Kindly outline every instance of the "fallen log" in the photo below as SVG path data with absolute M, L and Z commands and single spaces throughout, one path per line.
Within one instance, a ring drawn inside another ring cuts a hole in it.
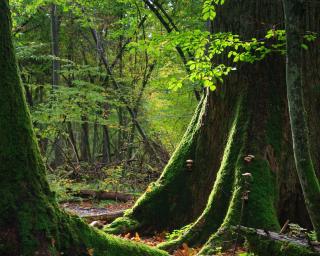
M 84 198 L 93 198 L 103 200 L 114 200 L 123 202 L 127 202 L 132 200 L 135 198 L 130 194 L 118 192 L 97 191 L 94 190 L 81 190 L 74 194 L 77 196 Z
M 320 256 L 320 244 L 317 242 L 310 241 L 306 238 L 294 237 L 290 237 L 286 235 L 260 229 L 251 228 L 240 226 L 239 229 L 240 232 L 246 239 L 248 241 L 249 247 L 253 252 L 260 256 L 276 256 L 280 255 L 301 256 Z
M 89 223 L 95 221 L 103 221 L 110 222 L 114 220 L 119 217 L 122 217 L 124 213 L 125 210 L 122 210 L 118 211 L 106 213 L 94 215 L 89 215 L 81 216 L 85 221 Z

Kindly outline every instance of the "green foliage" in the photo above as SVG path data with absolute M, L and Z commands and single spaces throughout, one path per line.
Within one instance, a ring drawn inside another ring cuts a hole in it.
M 225 1 L 226 0 L 205 0 L 203 4 L 202 15 L 204 20 L 214 20 L 216 16 L 216 12 L 215 5 L 223 5 Z
M 185 77 L 181 79 L 173 78 L 168 87 L 175 90 L 181 88 L 188 78 L 192 83 L 199 82 L 204 86 L 214 90 L 218 84 L 222 84 L 224 78 L 233 70 L 237 70 L 237 62 L 242 62 L 253 63 L 261 60 L 272 53 L 276 53 L 285 54 L 285 35 L 284 30 L 270 30 L 266 32 L 266 36 L 263 38 L 240 39 L 239 35 L 235 35 L 229 32 L 211 34 L 208 32 L 200 30 L 192 30 L 185 32 L 172 32 L 168 35 L 153 36 L 151 40 L 147 41 L 130 43 L 128 47 L 132 53 L 133 50 L 146 51 L 156 57 L 166 52 L 175 50 L 177 46 L 194 56 L 188 61 L 187 65 L 189 72 Z M 225 61 L 221 63 L 221 58 L 218 57 L 224 54 L 232 61 Z M 308 39 L 312 38 L 309 35 Z
M 182 235 L 187 231 L 189 230 L 192 225 L 193 224 L 190 224 L 185 226 L 180 229 L 174 230 L 166 235 L 166 239 L 170 241 L 171 240 L 177 239 L 178 238 Z

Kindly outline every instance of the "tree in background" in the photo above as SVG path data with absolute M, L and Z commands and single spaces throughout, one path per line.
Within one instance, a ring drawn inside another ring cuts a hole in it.
M 59 33 L 59 59 L 60 64 L 59 77 L 59 87 L 51 91 L 51 66 L 53 57 L 48 46 L 51 42 L 50 30 L 52 5 L 46 1 L 31 2 L 25 1 L 11 1 L 14 13 L 16 43 L 19 63 L 22 71 L 22 78 L 27 89 L 29 102 L 33 103 L 31 112 L 44 157 L 52 172 L 58 175 L 62 173 L 70 177 L 88 176 L 92 179 L 103 178 L 113 169 L 123 169 L 124 181 L 139 169 L 140 179 L 136 179 L 139 185 L 143 179 L 143 190 L 149 181 L 160 175 L 159 171 L 168 159 L 168 151 L 172 151 L 192 114 L 196 102 L 190 98 L 193 88 L 184 88 L 178 92 L 169 91 L 167 87 L 168 80 L 178 72 L 182 73 L 180 69 L 181 64 L 173 61 L 169 69 L 164 61 L 176 56 L 159 56 L 148 48 L 143 50 L 132 47 L 133 43 L 142 44 L 151 40 L 148 36 L 151 32 L 156 36 L 161 33 L 161 26 L 153 22 L 152 17 L 147 17 L 142 3 L 136 4 L 131 1 L 122 2 L 106 1 L 102 4 L 98 1 L 85 2 L 81 1 L 63 1 L 55 2 L 55 6 L 59 11 L 60 28 Z M 55 173 L 54 157 L 55 147 L 62 154 L 65 161 Z M 57 138 L 63 139 L 61 146 Z M 176 123 L 173 118 L 179 119 Z

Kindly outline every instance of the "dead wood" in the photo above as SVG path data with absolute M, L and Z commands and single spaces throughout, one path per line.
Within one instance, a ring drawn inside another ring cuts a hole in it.
M 123 202 L 127 202 L 132 200 L 135 198 L 130 194 L 118 192 L 97 191 L 94 190 L 81 190 L 74 195 L 84 198 L 93 198 L 103 200 L 115 200 Z

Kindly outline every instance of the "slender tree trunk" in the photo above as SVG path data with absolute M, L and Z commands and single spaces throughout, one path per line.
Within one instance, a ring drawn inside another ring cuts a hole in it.
M 126 105 L 125 108 L 128 112 L 134 123 L 146 146 L 149 147 L 153 154 L 155 158 L 160 164 L 164 162 L 159 158 L 157 153 L 154 147 L 153 148 L 153 143 L 148 137 L 144 130 L 140 124 L 135 118 L 134 120 L 134 113 L 127 100 L 127 99 L 120 95 L 120 100 Z M 110 66 L 106 57 L 104 49 L 102 46 L 96 30 L 90 28 L 91 32 L 96 43 L 97 44 L 99 56 L 105 68 L 112 83 L 116 90 L 120 90 L 121 89 L 118 82 L 114 79 L 111 67 Z
M 80 157 L 79 154 L 76 140 L 74 134 L 72 126 L 72 123 L 71 122 L 67 122 L 67 126 L 68 134 L 70 141 L 70 145 L 73 149 L 73 151 L 75 155 L 76 160 L 79 164 Z
M 168 255 L 167 253 L 138 244 L 105 235 L 90 227 L 76 217 L 68 215 L 60 210 L 55 200 L 54 194 L 50 190 L 46 178 L 45 168 L 43 164 L 32 127 L 31 121 L 19 75 L 11 37 L 11 24 L 8 0 L 1 0 L 0 5 L 0 94 L 3 98 L 0 102 L 0 189 L 1 196 L 0 203 L 0 254 L 13 256 L 24 255 L 68 255 L 72 256 L 93 254 L 97 255 L 120 256 L 163 256 Z
M 81 139 L 80 144 L 81 160 L 83 161 L 90 162 L 91 156 L 90 146 L 89 137 L 89 122 L 88 124 L 87 119 L 84 115 L 82 118 L 81 131 Z
M 111 162 L 111 154 L 110 143 L 110 139 L 109 130 L 107 126 L 103 126 L 103 145 L 102 162 L 105 164 L 107 164 Z
M 107 164 L 111 162 L 111 142 L 108 125 L 103 125 L 102 128 L 103 132 L 103 136 L 102 155 L 102 162 L 105 164 Z M 109 104 L 106 102 L 104 105 L 104 117 L 107 119 L 109 115 Z
M 94 163 L 96 159 L 97 152 L 98 146 L 98 135 L 99 129 L 98 124 L 95 120 L 94 124 L 93 131 L 92 153 L 91 162 Z
M 59 84 L 60 77 L 59 76 L 60 66 L 60 62 L 55 58 L 59 58 L 60 53 L 59 48 L 59 36 L 60 24 L 57 5 L 53 4 L 51 6 L 51 41 L 53 61 L 52 62 L 52 88 L 53 90 L 58 88 Z M 53 145 L 54 149 L 54 159 L 52 164 L 55 168 L 63 164 L 64 160 L 64 156 L 62 151 L 63 147 L 63 142 L 59 134 Z
M 53 4 L 51 6 L 51 30 L 52 50 L 52 54 L 54 58 L 52 62 L 52 87 L 55 88 L 59 85 L 60 76 L 59 78 L 60 65 L 60 61 L 55 58 L 59 58 L 59 37 L 60 23 L 58 15 L 58 10 L 57 5 Z
M 33 105 L 33 99 L 32 92 L 29 86 L 24 86 L 26 92 L 26 96 L 27 102 L 30 107 L 33 107 L 34 103 Z
M 118 132 L 118 138 L 117 142 L 118 156 L 117 155 L 118 160 L 123 160 L 124 141 L 124 130 L 123 132 L 124 124 L 124 115 L 122 107 L 118 107 L 118 112 L 117 110 L 118 118 L 118 127 L 119 125 Z
M 286 70 L 287 94 L 292 135 L 293 145 L 293 149 L 296 167 L 304 197 L 311 221 L 316 232 L 318 239 L 320 238 L 320 216 L 319 212 L 320 206 L 320 189 L 319 182 L 316 175 L 311 157 L 310 151 L 307 120 L 305 110 L 303 92 L 303 79 L 302 70 L 303 62 L 302 47 L 303 39 L 302 35 L 306 32 L 304 24 L 306 1 L 300 0 L 283 0 L 284 6 L 287 41 L 287 55 Z

